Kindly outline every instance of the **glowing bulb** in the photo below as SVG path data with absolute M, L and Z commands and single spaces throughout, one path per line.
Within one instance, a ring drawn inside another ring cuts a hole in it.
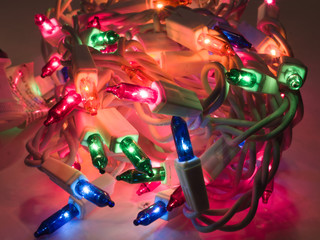
M 251 87 L 255 86 L 257 80 L 255 75 L 249 72 L 244 71 L 236 69 L 231 69 L 230 71 L 226 73 L 226 76 L 229 83 L 239 86 L 253 88 Z
M 271 55 L 276 56 L 276 50 L 275 49 L 271 49 L 270 51 Z
M 42 222 L 38 229 L 37 230 L 33 235 L 37 238 L 44 235 L 53 233 L 55 231 L 61 227 L 79 214 L 79 212 L 75 206 L 76 205 L 71 204 L 67 204 L 67 205 Z
M 159 3 L 155 6 L 159 9 L 161 9 L 165 6 L 161 3 Z
M 77 86 L 77 92 L 81 94 L 83 103 L 86 110 L 90 112 L 91 115 L 96 115 L 100 104 L 98 93 L 96 88 L 96 84 L 93 78 L 88 77 L 85 77 L 81 78 Z
M 221 26 L 215 26 L 214 29 L 215 30 L 219 32 L 225 36 L 228 40 L 231 45 L 236 48 L 245 48 L 250 49 L 252 45 L 252 44 L 245 39 L 242 35 L 231 31 L 220 27 Z
M 120 83 L 120 84 L 113 86 L 105 88 L 107 92 L 110 92 L 117 96 L 118 98 L 123 99 L 140 102 L 143 103 L 148 103 L 152 104 L 156 102 L 158 97 L 158 93 L 154 90 L 150 88 L 126 83 Z
M 208 34 L 202 33 L 201 33 L 198 38 L 197 41 L 199 45 L 211 52 L 214 53 L 221 55 L 233 55 L 235 54 L 230 44 L 227 42 L 214 36 Z
M 47 119 L 44 123 L 45 126 L 49 126 L 49 125 L 54 123 L 60 121 L 72 111 L 81 101 L 81 96 L 74 91 L 69 91 L 71 92 L 68 92 L 66 96 L 65 96 L 55 105 L 49 110 Z
M 67 103 L 72 103 L 76 100 L 72 97 L 69 97 L 66 99 Z
M 180 206 L 184 204 L 186 200 L 185 199 L 183 191 L 181 186 L 179 186 L 172 194 L 170 197 L 169 201 L 167 205 L 167 210 L 170 211 L 171 211 L 175 208 Z
M 152 168 L 152 170 L 153 176 L 148 175 L 140 171 L 138 171 L 135 169 L 130 169 L 119 175 L 115 178 L 119 181 L 124 181 L 131 184 L 140 183 L 159 182 L 164 181 L 166 177 L 165 169 L 162 167 L 158 167 L 156 168 Z
M 49 34 L 52 34 L 54 30 L 55 30 L 57 26 L 54 25 L 45 15 L 41 14 L 36 14 L 34 19 L 36 24 L 42 32 L 42 29 L 45 32 Z
M 128 150 L 131 154 L 132 153 L 134 152 L 134 148 L 133 147 L 129 147 Z
M 265 0 L 265 3 L 270 4 L 268 5 L 273 4 L 276 2 L 273 0 Z
M 100 207 L 104 207 L 106 206 L 113 207 L 114 203 L 107 192 L 101 189 L 87 181 L 82 179 L 78 181 L 75 187 L 75 190 L 77 194 L 91 202 Z
M 105 169 L 107 165 L 108 161 L 108 160 L 104 151 L 103 142 L 103 141 L 100 135 L 96 133 L 91 135 L 90 135 L 87 140 L 89 150 L 93 165 L 98 169 L 101 174 L 105 173 Z
M 91 190 L 87 187 L 89 186 L 84 186 L 82 190 L 85 194 L 88 194 L 90 191 Z
M 120 147 L 123 152 L 128 158 L 137 170 L 151 177 L 155 174 L 153 172 L 152 170 L 151 161 L 150 159 L 137 144 L 132 138 L 128 137 L 125 137 L 120 143 Z
M 209 44 L 210 43 L 210 39 L 206 38 L 204 41 L 205 44 Z
M 88 22 L 87 28 L 92 28 L 92 27 L 96 28 L 101 29 L 101 27 L 99 17 L 94 17 L 94 19 Z
M 147 91 L 143 90 L 140 91 L 140 96 L 143 98 L 147 98 L 148 96 L 148 95 Z
M 41 77 L 44 78 L 47 76 L 51 76 L 61 65 L 60 60 L 57 56 L 54 56 L 49 59 L 49 60 L 42 69 Z
M 134 225 L 139 226 L 137 225 L 142 225 L 146 226 L 163 216 L 167 211 L 166 209 L 166 205 L 164 202 L 160 201 L 159 201 L 138 213 L 137 218 L 133 221 Z
M 187 125 L 185 121 L 180 117 L 173 116 L 172 118 L 171 125 L 172 132 L 174 139 L 175 145 L 177 150 L 179 161 L 182 162 L 190 160 L 194 158 L 194 156 L 190 138 Z
M 140 196 L 141 195 L 145 193 L 151 192 L 160 185 L 161 185 L 161 182 L 159 181 L 155 182 L 141 183 L 141 184 L 139 188 L 136 193 Z

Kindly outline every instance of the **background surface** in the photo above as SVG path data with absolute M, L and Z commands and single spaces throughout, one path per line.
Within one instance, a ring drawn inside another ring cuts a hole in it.
M 117 183 L 112 197 L 116 203 L 115 209 L 104 208 L 89 215 L 87 220 L 82 221 L 74 220 L 62 227 L 59 231 L 48 237 L 48 239 L 108 239 L 112 240 L 125 239 L 167 239 L 262 239 L 319 239 L 320 229 L 320 158 L 318 152 L 320 148 L 320 107 L 319 94 L 320 82 L 318 78 L 320 69 L 319 28 L 319 1 L 277 0 L 281 13 L 280 19 L 287 31 L 289 42 L 297 58 L 306 64 L 309 69 L 307 80 L 301 92 L 304 101 L 305 111 L 304 119 L 293 131 L 293 142 L 289 150 L 284 152 L 281 164 L 276 177 L 275 189 L 268 205 L 260 206 L 255 218 L 247 228 L 234 233 L 215 232 L 210 234 L 204 234 L 196 232 L 191 224 L 183 215 L 169 222 L 160 220 L 147 227 L 134 227 L 132 222 L 138 211 L 139 204 L 144 201 L 153 201 L 152 195 L 148 195 L 138 200 L 135 194 L 135 189 L 123 183 Z M 16 129 L 0 133 L 0 239 L 33 239 L 33 233 L 41 221 L 66 204 L 67 195 L 44 175 L 35 169 L 24 167 L 23 160 L 26 155 L 25 143 L 32 136 L 39 126 L 33 125 L 23 131 Z M 0 8 L 0 48 L 6 51 L 14 64 L 32 61 L 40 57 L 40 34 L 33 22 L 33 16 L 37 13 L 43 13 L 48 7 L 53 7 L 55 1 L 32 0 L 26 1 L 3 1 Z M 257 7 L 263 0 L 251 0 L 243 18 L 253 24 L 256 22 Z

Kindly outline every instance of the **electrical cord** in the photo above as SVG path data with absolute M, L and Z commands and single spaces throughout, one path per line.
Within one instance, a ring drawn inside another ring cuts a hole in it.
M 122 175 L 124 170 L 129 170 L 131 160 L 120 146 L 127 137 L 135 138 L 136 144 L 148 148 L 153 164 L 167 161 L 176 156 L 173 146 L 177 140 L 170 130 L 173 116 L 184 116 L 194 150 L 201 160 L 197 159 L 208 183 L 206 188 L 208 193 L 213 195 L 209 200 L 233 203 L 230 208 L 195 210 L 188 199 L 182 211 L 198 231 L 206 233 L 218 230 L 230 232 L 244 228 L 251 222 L 257 210 L 259 201 L 268 185 L 273 179 L 278 168 L 282 152 L 289 147 L 292 139 L 292 128 L 303 118 L 303 104 L 299 89 L 293 90 L 288 80 L 281 81 L 281 67 L 278 58 L 265 53 L 266 46 L 253 48 L 239 48 L 233 45 L 232 53 L 214 52 L 201 46 L 196 31 L 209 34 L 216 33 L 202 22 L 195 26 L 184 20 L 196 15 L 195 24 L 200 18 L 211 23 L 218 21 L 236 30 L 237 23 L 247 4 L 248 0 L 213 1 L 197 2 L 197 7 L 192 9 L 184 4 L 175 5 L 169 1 L 163 9 L 142 9 L 138 12 L 121 13 L 114 0 L 98 6 L 96 1 L 82 3 L 81 11 L 72 8 L 73 0 L 57 0 L 55 9 L 48 10 L 46 14 L 48 18 L 53 15 L 59 23 L 67 23 L 60 28 L 69 35 L 54 39 L 47 31 L 43 36 L 41 47 L 44 60 L 58 51 L 60 64 L 67 69 L 68 79 L 62 80 L 59 66 L 48 79 L 54 83 L 53 96 L 57 103 L 48 111 L 48 119 L 52 115 L 58 119 L 51 125 L 40 127 L 33 137 L 25 144 L 29 155 L 23 160 L 27 166 L 41 168 L 46 161 L 55 161 L 72 167 L 78 160 L 80 145 L 85 145 L 84 150 L 89 151 L 93 163 L 94 159 L 88 135 L 96 134 L 101 136 L 100 160 L 109 156 L 112 160 L 104 167 L 113 177 Z M 186 58 L 185 62 L 175 63 L 180 76 L 175 76 L 162 68 L 166 63 L 162 53 L 169 52 L 161 45 L 154 44 L 158 39 L 146 39 L 136 37 L 145 34 L 149 35 L 163 33 L 170 41 L 175 41 L 179 51 L 204 52 L 211 51 L 199 61 L 194 57 Z M 293 58 L 293 53 L 287 41 L 284 29 L 279 20 L 270 18 L 259 22 L 258 26 L 265 34 L 265 39 L 274 39 L 281 55 Z M 0 112 L 0 129 L 10 128 L 22 123 L 21 118 L 29 115 L 24 112 Z M 113 120 L 113 116 L 100 120 L 100 114 L 105 110 L 117 111 L 119 119 Z M 144 102 L 147 90 L 157 96 L 150 100 L 157 108 L 150 107 L 150 103 Z M 67 98 L 70 92 L 80 99 L 78 104 L 65 111 L 76 98 Z M 231 46 L 231 40 L 221 35 L 216 38 L 226 46 Z M 230 220 L 234 221 L 239 212 L 245 212 L 245 216 L 237 223 L 229 224 Z M 92 38 L 91 34 L 102 36 L 98 45 L 91 44 Z M 196 74 L 185 74 L 189 66 L 199 70 Z M 155 52 L 148 52 L 145 46 L 152 43 Z M 157 90 L 155 94 L 154 82 L 168 91 Z M 96 113 L 91 109 L 95 100 L 97 104 Z M 209 38 L 204 40 L 205 45 L 211 43 Z M 75 51 L 81 52 L 81 57 L 76 57 Z M 136 90 L 130 93 L 128 85 Z M 129 131 L 123 136 L 120 130 Z M 158 99 L 165 96 L 160 104 Z M 217 221 L 213 216 L 221 216 Z M 186 145 L 182 145 L 183 150 L 187 149 Z M 128 87 L 120 91 L 121 86 Z M 85 123 L 81 127 L 80 119 Z M 140 94 L 139 101 L 135 96 Z M 40 27 L 41 32 L 47 30 Z M 89 26 L 94 23 L 96 28 Z M 182 28 L 183 36 L 179 35 Z

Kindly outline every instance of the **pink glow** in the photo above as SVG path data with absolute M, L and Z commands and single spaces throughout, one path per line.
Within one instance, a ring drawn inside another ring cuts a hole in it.
M 275 4 L 275 0 L 265 0 L 265 3 L 270 4 L 268 5 Z

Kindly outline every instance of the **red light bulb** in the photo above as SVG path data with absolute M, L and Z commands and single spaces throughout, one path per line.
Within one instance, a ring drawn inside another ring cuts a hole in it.
M 176 208 L 184 204 L 186 200 L 185 199 L 183 191 L 181 186 L 179 186 L 172 194 L 170 197 L 167 207 L 168 212 L 169 211 L 172 211 L 172 209 Z
M 118 98 L 133 101 L 144 103 L 154 104 L 157 101 L 158 93 L 154 90 L 150 88 L 126 83 L 120 83 L 120 84 L 106 88 L 106 91 L 112 93 L 118 97 Z
M 151 192 L 155 189 L 160 185 L 161 185 L 161 182 L 159 181 L 157 181 L 155 182 L 141 183 L 140 187 L 139 188 L 136 193 L 140 196 L 145 193 Z
M 45 122 L 44 123 L 45 126 L 49 126 L 49 125 L 60 121 L 72 111 L 81 101 L 81 95 L 79 94 L 74 91 L 70 91 L 56 104 L 49 110 L 47 118 Z
M 46 33 L 50 34 L 54 31 L 57 26 L 54 25 L 45 15 L 41 14 L 36 14 L 34 18 L 35 22 L 35 24 L 39 27 L 41 31 L 45 31 Z
M 44 78 L 47 76 L 51 76 L 53 73 L 54 72 L 61 66 L 60 59 L 58 57 L 54 56 L 50 58 L 50 59 L 45 65 L 42 69 L 42 72 L 41 77 Z
M 106 48 L 99 51 L 102 53 L 114 53 L 118 48 L 118 44 L 116 43 L 116 44 L 108 45 L 105 47 Z
M 92 27 L 94 28 L 101 29 L 101 25 L 100 22 L 99 17 L 94 17 L 93 20 L 89 21 L 87 25 L 87 28 L 92 28 Z
M 273 191 L 274 185 L 274 177 L 267 185 L 263 193 L 262 198 L 262 202 L 265 204 L 267 204 L 269 199 L 271 196 Z
M 77 160 L 73 163 L 72 168 L 79 170 L 77 171 L 81 171 L 81 165 Z

